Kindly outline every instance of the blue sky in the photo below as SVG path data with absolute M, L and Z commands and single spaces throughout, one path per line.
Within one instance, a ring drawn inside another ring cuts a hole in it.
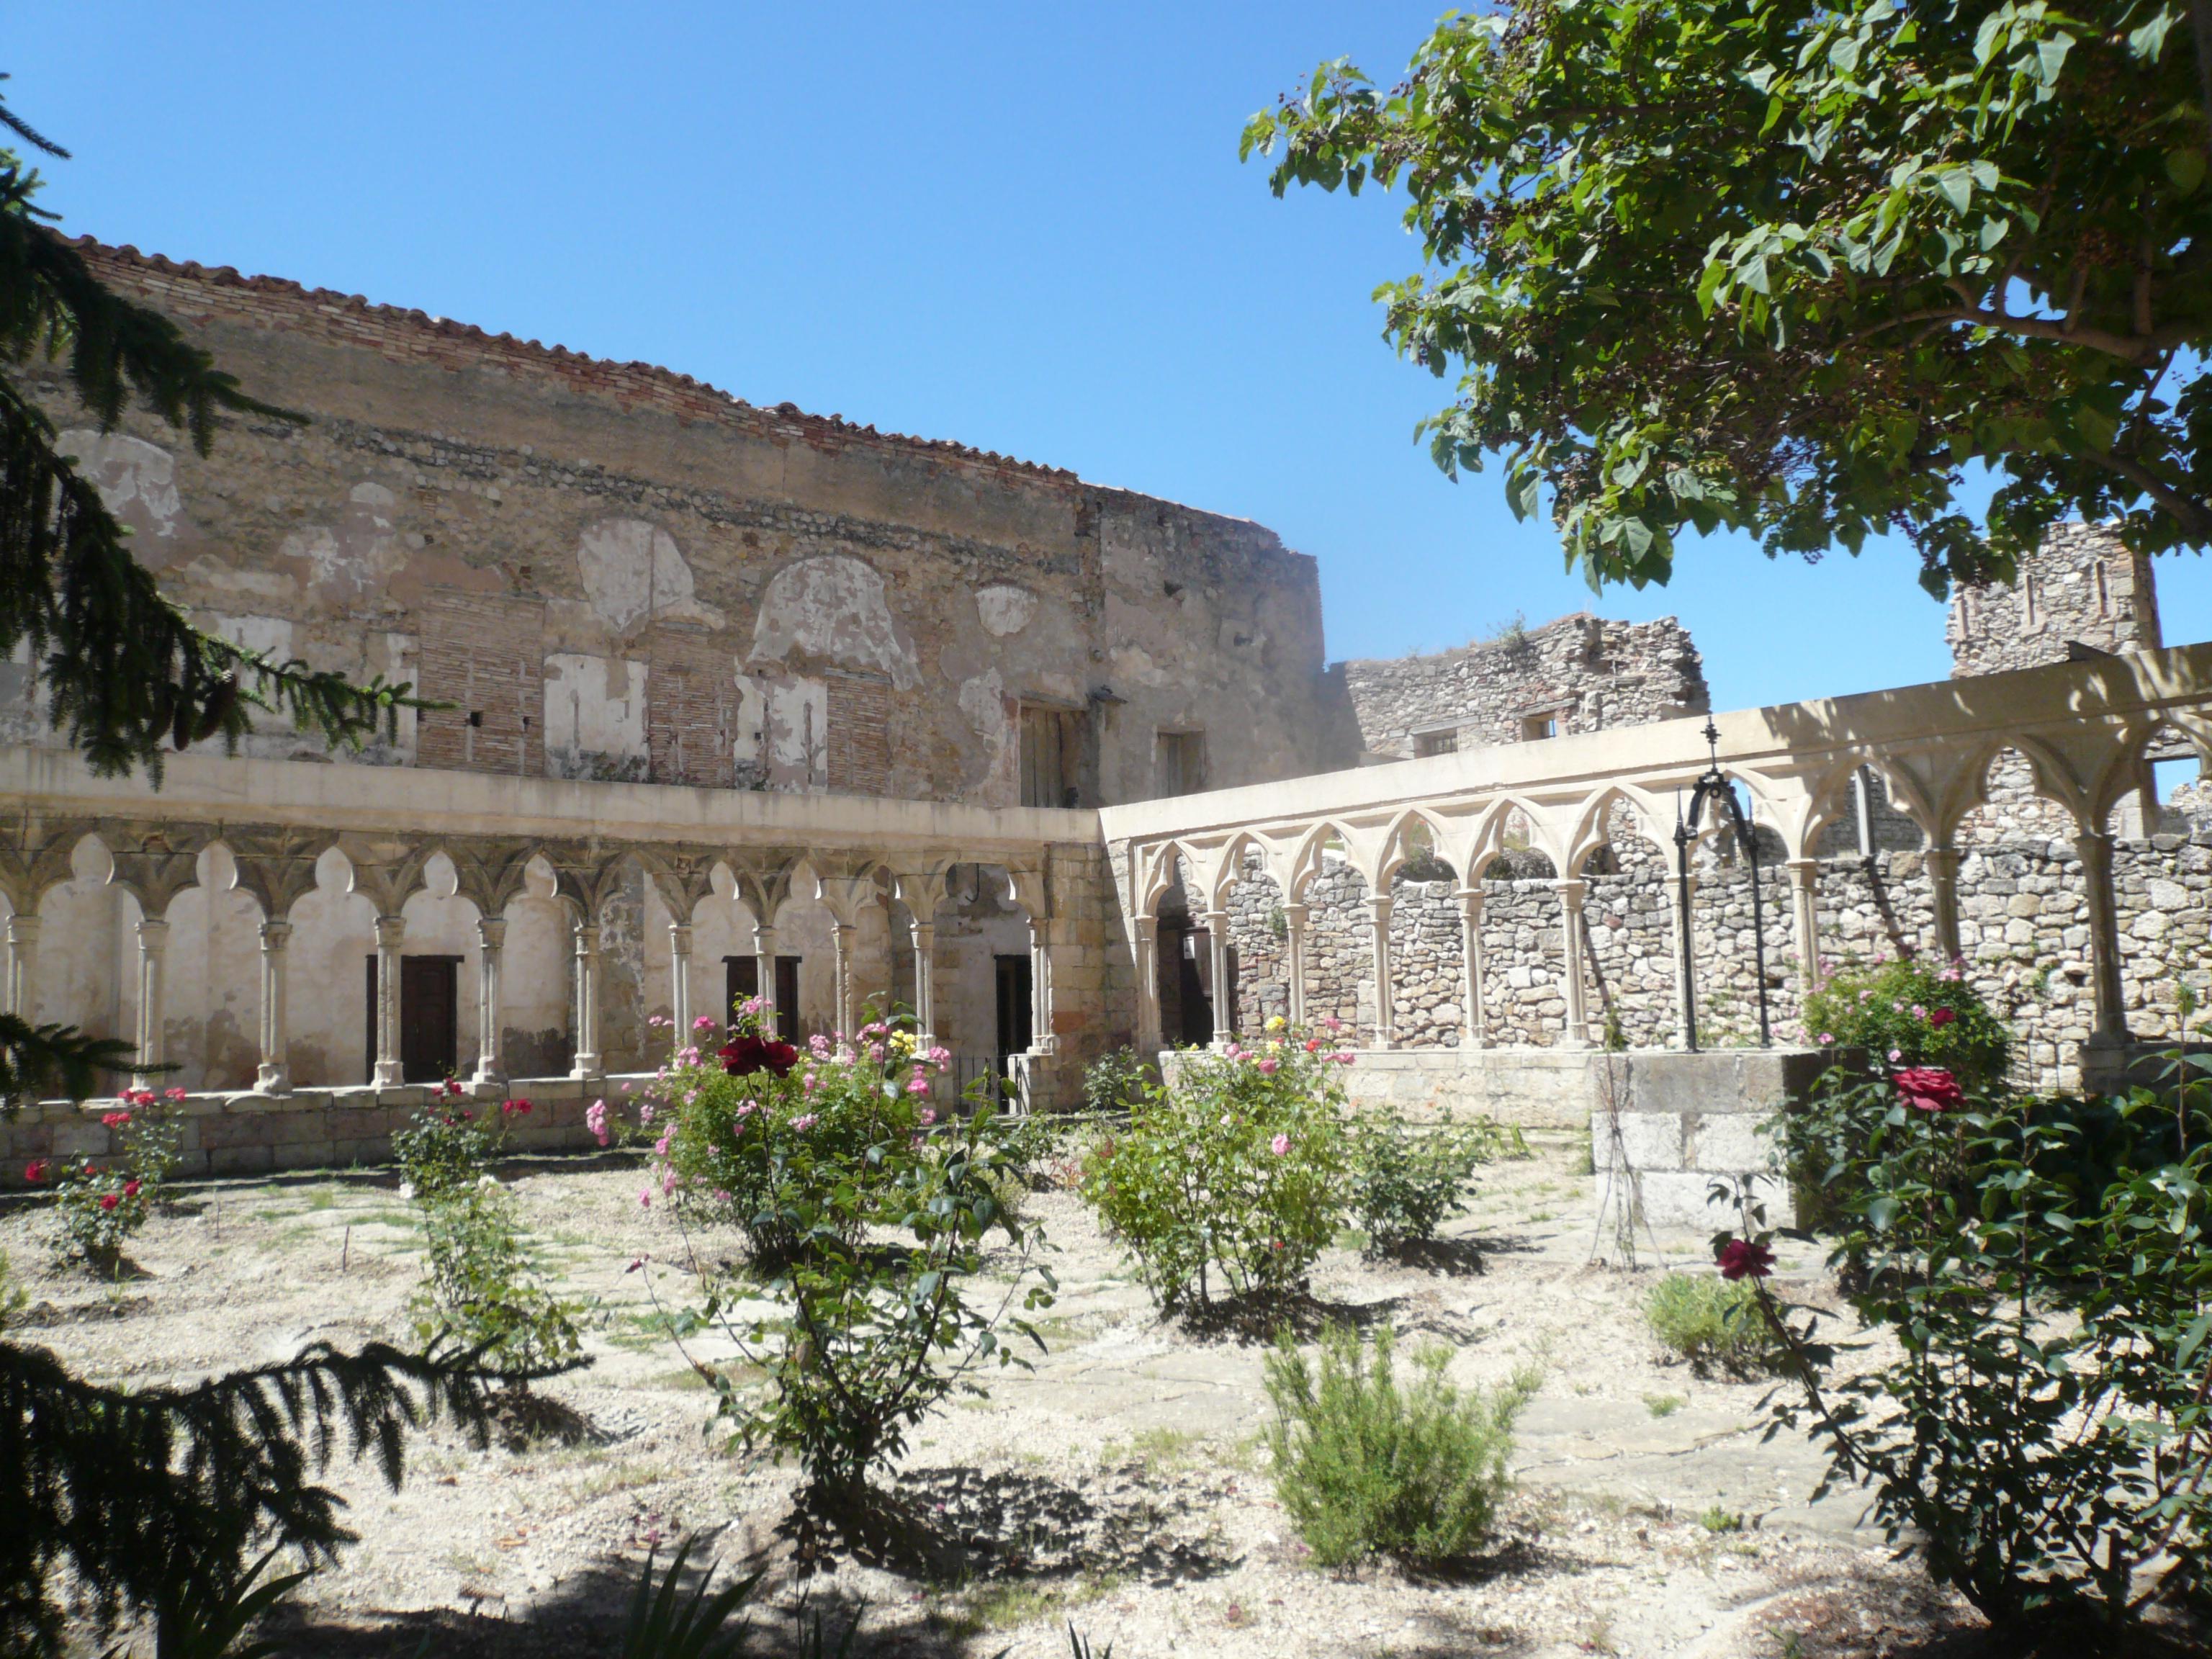
M 1332 657 L 1390 655 L 1462 643 L 1522 613 L 1532 623 L 1585 607 L 1636 619 L 1675 613 L 1694 631 L 1720 708 L 1895 685 L 1948 672 L 1941 607 L 1919 592 L 1902 549 L 1771 564 L 1740 540 L 1689 544 L 1669 589 L 1592 595 L 1565 572 L 1549 526 L 1514 522 L 1494 472 L 1449 483 L 1410 437 L 1445 389 L 1382 344 L 1372 288 L 1414 264 L 1394 197 L 1269 196 L 1261 167 L 1237 162 L 1242 121 L 1327 58 L 1348 54 L 1387 83 L 1443 9 L 1442 0 L 1152 5 L 787 4 L 251 3 L 15 0 L 0 29 L 12 106 L 76 153 L 46 168 L 64 228 L 173 256 L 283 276 L 605 356 L 663 362 L 738 394 L 1068 466 L 1087 477 L 1261 521 L 1321 562 Z M 2212 572 L 2190 555 L 2159 565 L 2168 640 L 2212 638 Z

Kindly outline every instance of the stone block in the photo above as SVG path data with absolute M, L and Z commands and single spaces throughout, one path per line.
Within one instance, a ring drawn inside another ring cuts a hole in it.
M 1692 1121 L 1688 1138 L 1687 1166 L 1699 1170 L 1738 1172 L 1769 1170 L 1777 1166 L 1778 1147 L 1773 1137 L 1762 1132 L 1766 1121 L 1744 1114 L 1728 1113 L 1700 1117 Z
M 1619 1152 L 1625 1155 L 1630 1168 L 1638 1170 L 1678 1170 L 1683 1168 L 1683 1127 L 1680 1116 L 1669 1113 L 1623 1112 L 1618 1114 Z M 1612 1115 L 1600 1109 L 1590 1115 L 1593 1157 L 1599 1170 L 1615 1168 L 1616 1158 Z
M 1716 1201 L 1709 1198 L 1716 1179 L 1712 1174 L 1697 1171 L 1648 1173 L 1639 1180 L 1644 1217 L 1653 1226 L 1708 1231 L 1738 1225 L 1739 1213 L 1732 1196 Z M 1764 1203 L 1770 1224 L 1793 1224 L 1796 1212 L 1786 1187 L 1778 1179 L 1760 1176 L 1753 1181 L 1753 1196 Z

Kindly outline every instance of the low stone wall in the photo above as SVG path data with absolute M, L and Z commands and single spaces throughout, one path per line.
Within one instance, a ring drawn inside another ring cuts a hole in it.
M 183 1129 L 180 1178 L 380 1164 L 391 1158 L 391 1137 L 435 1096 L 432 1085 L 299 1091 L 289 1095 L 197 1095 L 168 1107 Z M 518 1153 L 592 1149 L 598 1144 L 583 1120 L 592 1099 L 618 1097 L 623 1082 L 647 1083 L 650 1073 L 630 1078 L 515 1079 L 504 1089 L 472 1090 L 462 1098 L 472 1109 L 498 1111 L 503 1099 L 528 1099 L 532 1110 L 507 1119 L 506 1146 Z M 0 1184 L 23 1186 L 26 1166 L 38 1160 L 109 1162 L 118 1154 L 118 1133 L 102 1123 L 102 1115 L 118 1110 L 114 1099 L 86 1103 L 48 1102 L 27 1105 L 13 1116 L 0 1116 Z
M 1790 1225 L 1796 1219 L 1793 1194 L 1781 1171 L 1778 1145 L 1764 1127 L 1805 1095 L 1832 1057 L 1814 1049 L 1673 1053 L 1634 1053 L 1612 1056 L 1611 1102 L 1601 1101 L 1590 1115 L 1594 1162 L 1601 1175 L 1614 1174 L 1624 1164 L 1635 1184 L 1643 1217 L 1654 1227 L 1717 1229 L 1736 1224 L 1733 1205 L 1711 1201 L 1716 1180 L 1747 1181 L 1771 1224 Z

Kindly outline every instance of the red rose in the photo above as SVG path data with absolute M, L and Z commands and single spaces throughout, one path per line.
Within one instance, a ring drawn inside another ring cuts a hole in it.
M 47 1176 L 49 1166 L 47 1160 L 39 1159 L 26 1164 L 24 1176 L 27 1182 L 35 1184 L 44 1182 Z
M 750 1075 L 765 1070 L 780 1078 L 787 1076 L 798 1061 L 799 1050 L 792 1044 L 745 1034 L 736 1038 L 717 1052 L 727 1074 L 736 1076 Z
M 1747 1277 L 1762 1279 L 1771 1274 L 1775 1260 L 1772 1251 L 1765 1245 L 1747 1240 L 1730 1239 L 1721 1248 L 1717 1258 L 1717 1265 L 1723 1277 L 1732 1281 L 1740 1280 Z
M 119 1199 L 117 1194 L 111 1192 L 102 1195 L 100 1200 L 100 1207 L 105 1212 L 112 1212 L 118 1207 Z
M 1946 1007 L 1938 1007 L 1929 1012 L 1929 1023 L 1931 1028 L 1940 1029 L 1953 1022 L 1957 1018 L 1954 1011 Z
M 112 1129 L 118 1129 L 128 1126 L 131 1120 L 128 1111 L 116 1111 L 103 1115 L 101 1121 L 104 1126 Z
M 507 1115 L 526 1115 L 532 1111 L 532 1103 L 526 1098 L 516 1098 L 502 1102 L 502 1112 Z
M 136 1197 L 141 1189 L 141 1182 L 135 1178 L 126 1182 L 123 1189 L 123 1195 L 126 1197 Z
M 1963 1089 L 1949 1070 L 1930 1067 L 1905 1067 L 1894 1073 L 1892 1080 L 1900 1099 L 1915 1109 L 1932 1113 L 1941 1112 L 1964 1104 Z

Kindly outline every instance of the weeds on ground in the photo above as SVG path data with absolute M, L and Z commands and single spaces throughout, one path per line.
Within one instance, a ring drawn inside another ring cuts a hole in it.
M 1266 1360 L 1265 1384 L 1276 1416 L 1269 1432 L 1278 1496 L 1320 1565 L 1333 1566 L 1382 1553 L 1419 1563 L 1465 1558 L 1485 1540 L 1509 1484 L 1513 1424 L 1538 1387 L 1538 1375 L 1525 1369 L 1496 1389 L 1462 1389 L 1445 1380 L 1449 1349 L 1433 1344 L 1415 1352 L 1411 1380 L 1401 1382 L 1395 1364 L 1395 1333 L 1386 1325 L 1369 1345 L 1349 1326 L 1331 1326 L 1322 1334 L 1316 1367 L 1285 1333 Z
M 1660 1344 L 1704 1376 L 1717 1371 L 1741 1377 L 1771 1373 L 1779 1364 L 1783 1352 L 1748 1284 L 1685 1273 L 1669 1273 L 1654 1285 L 1646 1300 L 1645 1315 L 1650 1328 Z

